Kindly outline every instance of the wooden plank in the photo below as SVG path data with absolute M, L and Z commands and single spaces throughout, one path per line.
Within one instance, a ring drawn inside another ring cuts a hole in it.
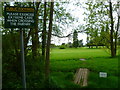
M 79 69 L 76 75 L 75 79 L 74 83 L 75 82 L 76 85 L 79 77 L 78 76 L 78 75 L 80 72 L 79 73 L 80 69 Z
M 84 79 L 82 85 L 82 86 L 86 86 L 87 84 L 86 85 L 87 81 L 86 79 L 87 77 L 87 70 L 85 68 L 84 72 L 85 74 L 84 75 Z
M 76 85 L 77 79 L 77 75 L 79 71 L 79 69 L 78 69 L 75 75 L 75 79 L 74 82 Z
M 78 73 L 79 69 L 77 69 L 76 73 L 75 73 L 74 77 L 75 79 Z
M 80 84 L 82 86 L 87 86 L 88 85 L 87 81 L 88 83 L 88 74 L 89 70 L 85 68 L 80 68 L 76 71 L 75 75 L 74 79 L 75 77 L 74 82 L 76 84 Z
M 79 76 L 81 72 L 81 69 L 79 69 L 79 71 L 77 75 L 77 79 L 76 84 L 78 84 L 78 81 L 80 77 Z
M 84 73 L 84 79 L 82 85 L 83 86 L 87 86 L 87 82 L 88 74 L 88 69 L 85 69 L 84 71 L 85 75 Z
M 85 71 L 84 73 L 84 68 L 82 71 L 83 74 L 81 76 L 80 85 L 82 86 L 83 85 L 84 75 Z
M 87 68 L 86 74 L 86 78 L 85 81 L 86 79 L 85 83 L 86 81 L 85 86 L 89 85 L 88 84 L 88 76 L 89 72 Z
M 88 84 L 88 78 L 89 72 L 88 68 L 86 74 L 87 72 L 86 76 L 86 80 L 85 78 L 86 82 L 85 86 L 89 85 Z
M 82 71 L 81 73 L 82 69 L 79 69 L 80 74 L 79 72 L 78 77 L 79 77 L 77 83 L 78 84 L 79 84 L 80 78 Z
M 78 83 L 78 84 L 81 83 L 82 77 L 84 73 L 82 68 L 81 71 L 81 72 L 79 76 L 80 77 Z

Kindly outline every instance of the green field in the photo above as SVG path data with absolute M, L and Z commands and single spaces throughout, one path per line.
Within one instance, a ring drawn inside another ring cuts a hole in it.
M 78 49 L 73 48 L 61 49 L 56 48 L 52 48 L 51 51 L 51 61 L 50 65 L 51 69 L 51 87 L 64 88 L 79 88 L 80 86 L 73 83 L 74 78 L 73 78 L 75 73 L 78 68 L 88 68 L 90 72 L 89 75 L 88 82 L 88 86 L 82 88 L 117 88 L 118 86 L 118 57 L 114 58 L 111 58 L 110 55 L 106 49 L 98 49 L 80 48 L 76 48 Z M 99 72 L 107 72 L 107 78 L 100 78 L 99 76 Z M 82 58 L 86 59 L 85 61 L 81 61 L 80 59 Z

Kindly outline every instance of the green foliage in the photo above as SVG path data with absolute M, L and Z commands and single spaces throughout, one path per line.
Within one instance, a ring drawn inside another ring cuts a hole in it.
M 54 13 L 53 26 L 53 34 L 58 35 L 58 36 L 62 35 L 63 30 L 67 30 L 64 28 L 66 25 L 69 27 L 70 23 L 73 22 L 74 19 L 70 13 L 71 12 L 68 12 L 66 8 L 63 6 L 66 5 L 70 2 L 58 2 L 60 3 L 56 2 L 55 3 L 54 9 Z
M 79 45 L 78 36 L 78 32 L 75 30 L 73 34 L 73 47 L 77 48 Z
M 17 74 L 17 73 L 7 68 L 5 68 L 9 65 L 7 64 L 3 64 L 2 67 L 4 69 L 2 73 L 2 88 L 22 88 L 22 85 L 19 83 L 21 83 L 21 79 Z M 7 66 L 6 67 L 6 65 L 7 65 Z
M 62 45 L 58 48 L 61 49 L 66 49 L 66 46 L 64 45 Z
M 78 40 L 78 45 L 79 47 L 83 47 L 83 38 L 82 40 Z
M 20 42 L 19 33 L 16 31 L 12 31 L 9 29 L 5 29 L 7 30 L 3 30 L 2 39 L 2 46 L 3 44 L 2 49 L 3 47 L 2 55 L 3 59 L 2 64 L 3 62 L 2 66 L 3 72 L 2 71 L 2 76 L 3 84 L 2 82 L 3 88 L 22 88 L 21 69 L 20 51 Z M 29 56 L 25 56 L 26 68 L 27 87 L 32 88 L 38 87 L 42 87 L 41 83 L 42 83 L 44 78 L 43 77 L 43 72 L 43 68 L 42 68 L 44 64 L 43 65 L 40 59 L 39 59 L 40 57 L 37 58 L 33 60 L 32 57 L 32 55 L 30 51 L 28 55 Z M 38 79 L 40 77 L 42 77 L 42 78 Z
M 43 88 L 44 86 L 44 61 L 42 61 L 40 56 L 38 57 L 34 60 L 32 59 L 32 55 L 30 52 L 30 56 L 29 54 L 26 58 L 26 78 L 28 83 L 27 84 L 27 88 L 37 88 L 35 87 L 39 88 Z
M 3 72 L 2 71 L 3 80 L 2 78 L 3 82 L 3 88 L 21 88 L 20 79 L 21 79 L 20 74 L 21 76 L 21 69 L 20 65 L 21 65 L 19 57 L 19 55 L 17 56 L 15 49 L 16 47 L 16 50 L 19 50 L 19 44 L 18 46 L 19 42 L 19 34 L 16 32 L 10 33 L 12 32 L 8 29 L 4 30 L 3 29 L 2 38 L 2 50 L 3 48 L 2 55 L 2 64 L 3 62 L 2 66 Z M 13 41 L 13 39 L 14 35 L 16 38 L 15 37 Z
M 80 86 L 73 83 L 72 79 L 73 77 L 73 73 L 71 72 L 65 72 L 67 73 L 63 72 L 53 72 L 51 73 L 50 82 L 50 88 L 62 88 L 60 89 L 67 88 L 79 88 Z
M 72 49 L 67 49 L 65 45 L 61 45 L 60 48 L 62 49 L 55 49 L 53 48 L 51 52 L 51 61 L 50 65 L 51 73 L 50 78 L 48 83 L 44 82 L 44 62 L 41 58 L 41 56 L 33 56 L 36 57 L 34 60 L 30 49 L 28 52 L 30 53 L 26 53 L 25 60 L 26 66 L 26 70 L 27 88 L 34 88 L 32 89 L 39 88 L 47 88 L 44 86 L 46 86 L 50 88 L 80 88 L 80 86 L 73 83 L 73 80 L 76 69 L 81 68 L 79 67 L 87 68 L 90 70 L 89 85 L 88 87 L 94 87 L 101 88 L 106 87 L 108 88 L 113 87 L 117 87 L 118 83 L 117 81 L 118 79 L 118 59 L 116 58 L 109 58 L 109 54 L 103 51 L 105 50 L 103 49 L 94 49 L 82 48 L 78 49 L 70 48 Z M 6 88 L 22 88 L 21 79 L 21 72 L 20 51 L 20 45 L 19 34 L 18 29 L 14 29 L 17 31 L 13 31 L 13 29 L 4 29 L 3 31 L 2 29 L 3 35 L 2 43 L 3 53 L 2 57 L 3 61 L 3 66 L 2 64 L 3 72 L 2 74 L 3 78 L 3 89 Z M 91 3 L 87 3 L 90 14 L 86 14 L 88 15 L 87 21 L 88 19 L 87 27 L 88 31 L 86 32 L 88 33 L 90 37 L 90 41 L 92 40 L 94 44 L 98 44 L 99 41 L 103 39 L 100 38 L 105 35 L 108 39 L 109 37 L 109 24 L 108 26 L 109 21 L 103 22 L 105 21 L 102 14 L 108 15 L 107 11 L 103 10 L 103 8 L 101 8 L 103 3 L 99 3 L 95 4 Z M 61 34 L 60 29 L 64 30 L 63 29 L 60 25 L 64 25 L 73 21 L 74 20 L 69 12 L 66 12 L 66 9 L 61 5 L 64 3 L 57 3 L 55 4 L 54 13 L 54 23 L 59 21 L 59 24 L 55 24 L 53 29 L 53 33 L 56 34 Z M 109 77 L 106 79 L 102 79 L 98 78 L 98 72 L 101 72 L 99 71 L 104 71 L 108 73 Z M 15 6 L 33 6 L 36 4 L 34 3 L 23 3 L 17 2 L 16 1 Z M 78 43 L 77 34 L 75 30 L 74 37 L 74 46 L 78 48 Z M 43 18 L 43 4 L 42 2 L 39 11 L 40 17 Z M 29 32 L 28 32 L 26 28 L 24 32 L 25 40 L 27 37 Z M 39 25 L 40 31 L 42 27 L 43 29 L 42 21 L 41 19 Z M 50 10 L 49 6 L 50 2 L 47 5 L 47 14 Z M 85 61 L 80 61 L 80 58 L 84 58 L 87 60 Z M 96 28 L 94 27 L 99 26 L 100 24 L 101 28 Z M 5 3 L 6 5 L 10 5 L 10 3 Z M 49 16 L 49 14 L 48 13 L 47 16 L 47 20 Z M 97 17 L 99 14 L 101 18 Z M 99 34 L 101 35 L 99 39 Z M 47 21 L 47 25 L 48 27 L 48 23 Z M 99 31 L 100 33 L 97 32 Z
M 109 35 L 110 22 L 108 10 L 107 8 L 109 7 L 102 2 L 95 2 L 95 3 L 91 1 L 90 3 L 90 1 L 85 4 L 88 5 L 84 8 L 88 11 L 84 13 L 84 14 L 88 16 L 84 19 L 86 22 L 86 28 L 87 32 L 86 32 L 88 36 L 87 42 L 92 45 L 92 44 L 97 46 L 98 45 L 104 45 L 108 46 L 109 44 L 109 39 L 110 33 Z M 91 43 L 92 42 L 94 43 Z
M 68 72 L 65 77 L 66 80 L 71 80 L 71 82 L 74 78 L 74 73 L 72 72 Z
M 26 74 L 27 88 L 43 88 L 44 86 L 44 73 L 43 75 L 44 70 L 43 65 L 44 67 L 43 61 L 39 59 L 41 57 L 39 57 L 35 60 L 32 59 L 32 55 L 31 54 L 25 58 L 26 68 Z M 20 62 L 15 64 L 17 65 L 18 67 L 19 65 L 19 68 L 15 67 L 17 68 L 12 67 L 15 65 L 12 64 L 15 59 L 13 57 L 13 61 L 11 61 L 11 59 L 8 60 L 12 62 L 6 62 L 5 59 L 6 61 L 5 57 L 3 63 L 2 68 L 4 69 L 2 74 L 3 78 L 2 81 L 3 79 L 3 88 L 22 88 L 22 84 L 21 81 L 22 83 L 21 75 L 22 77 L 21 72 L 21 64 Z M 16 71 L 14 70 L 15 68 L 16 70 Z
M 49 82 L 49 88 L 63 88 L 65 87 L 60 84 L 59 83 L 57 80 L 59 80 L 59 78 L 51 76 Z

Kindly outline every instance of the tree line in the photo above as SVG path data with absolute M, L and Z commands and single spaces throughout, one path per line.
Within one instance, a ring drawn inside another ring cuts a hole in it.
M 119 43 L 118 41 L 119 37 L 118 30 L 119 32 L 119 19 L 120 17 L 118 11 L 119 13 L 119 1 L 115 3 L 112 3 L 111 0 L 107 1 L 109 2 L 92 2 L 90 1 L 86 3 L 86 7 L 83 8 L 88 11 L 84 13 L 87 17 L 83 20 L 85 20 L 87 24 L 85 26 L 87 37 L 87 45 L 90 46 L 95 45 L 96 47 L 100 45 L 102 46 L 106 46 L 111 52 L 111 57 L 115 57 L 117 52 L 117 47 Z M 116 16 L 115 14 L 116 12 Z
M 72 34 L 73 34 L 73 46 L 76 47 L 78 46 L 78 32 L 85 32 L 87 35 L 87 43 L 88 45 L 93 44 L 97 46 L 100 45 L 98 44 L 104 45 L 111 50 L 111 57 L 115 57 L 117 52 L 118 39 L 119 33 L 118 35 L 119 27 L 119 19 L 120 17 L 117 13 L 117 17 L 115 18 L 113 17 L 113 13 L 117 11 L 119 7 L 119 1 L 117 4 L 113 4 L 110 2 L 106 4 L 102 2 L 95 2 L 97 3 L 90 2 L 86 2 L 86 7 L 83 8 L 87 11 L 85 11 L 86 18 L 84 19 L 86 22 L 83 29 L 81 30 L 79 26 L 78 29 L 79 30 L 75 30 L 71 33 L 65 36 L 62 35 L 62 32 L 60 24 L 67 24 L 71 23 L 74 19 L 69 12 L 67 12 L 65 8 L 63 6 L 64 4 L 68 4 L 68 2 L 64 2 L 60 3 L 56 2 L 49 2 L 43 1 L 45 2 L 14 2 L 14 6 L 27 7 L 33 7 L 35 8 L 36 18 L 36 23 L 35 28 L 28 28 L 30 29 L 25 28 L 23 31 L 24 39 L 24 45 L 26 65 L 27 82 L 27 87 L 33 87 L 31 88 L 39 87 L 43 87 L 45 84 L 45 87 L 51 87 L 49 75 L 50 77 L 50 52 L 51 36 L 56 36 L 60 38 L 68 37 Z M 10 6 L 10 2 L 3 2 L 1 3 L 2 7 L 2 12 L 3 16 L 2 17 L 2 26 L 3 24 L 2 31 L 2 46 L 3 52 L 2 50 L 3 56 L 2 55 L 3 63 L 3 88 L 8 87 L 16 88 L 20 88 L 21 87 L 20 83 L 21 77 L 20 53 L 20 38 L 19 40 L 20 34 L 20 30 L 17 28 L 8 29 L 4 28 L 4 6 Z M 32 44 L 29 50 L 29 43 L 33 43 Z M 117 18 L 117 23 L 116 25 L 115 21 Z M 40 43 L 42 43 L 42 46 L 40 46 Z

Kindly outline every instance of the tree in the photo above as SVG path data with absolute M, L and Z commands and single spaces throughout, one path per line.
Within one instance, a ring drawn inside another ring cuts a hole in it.
M 95 46 L 97 47 L 99 43 L 100 41 L 101 43 L 101 39 L 103 44 L 108 43 L 108 42 L 109 41 L 105 40 L 109 38 L 105 38 L 106 37 L 103 35 L 103 32 L 107 34 L 108 34 L 110 33 L 106 32 L 105 31 L 106 28 L 108 32 L 109 28 L 107 26 L 109 22 L 109 18 L 107 17 L 108 13 L 108 12 L 104 4 L 105 3 L 99 2 L 87 2 L 86 4 L 87 6 L 85 7 L 88 12 L 83 13 L 87 16 L 84 20 L 85 20 L 87 24 L 86 25 L 86 31 L 88 38 L 87 37 L 88 41 L 86 42 L 90 42 L 91 39 Z M 102 39 L 102 36 L 103 38 L 104 36 L 104 39 Z
M 111 52 L 111 56 L 114 57 L 115 57 L 115 49 L 113 39 L 114 26 L 114 24 L 112 12 L 113 12 L 111 0 L 109 2 L 110 14 L 111 23 L 109 24 L 111 24 L 110 37 L 110 42 Z
M 119 27 L 120 19 L 120 10 L 118 10 L 117 16 L 118 17 L 117 26 L 115 34 L 115 54 L 116 56 L 117 46 L 119 41 L 119 37 L 118 32 L 120 25 Z M 120 6 L 119 5 L 120 2 L 117 3 L 118 9 L 119 9 Z M 117 41 L 118 41 L 118 42 L 117 43 Z
M 49 24 L 49 28 L 47 42 L 46 51 L 46 55 L 45 68 L 45 77 L 46 79 L 49 78 L 50 68 L 49 64 L 50 66 L 50 48 L 51 38 L 52 28 L 53 14 L 54 2 L 51 2 L 50 11 Z
M 3 67 L 4 70 L 3 75 L 3 79 L 4 82 L 3 86 L 4 84 L 3 88 L 4 87 L 10 88 L 9 87 L 9 83 L 11 83 L 11 86 L 10 87 L 14 87 L 14 88 L 16 87 L 17 88 L 16 84 L 19 84 L 20 85 L 21 74 L 20 59 L 20 40 L 19 40 L 20 38 L 19 29 L 9 29 L 3 28 L 2 30 L 2 34 L 3 38 L 2 38 L 4 42 L 3 43 L 3 47 L 5 51 L 3 51 L 4 60 Z M 30 67 L 31 70 L 30 71 L 31 71 L 35 72 L 34 75 L 32 75 L 33 73 L 31 72 L 31 76 L 35 76 L 36 78 L 38 74 L 38 73 L 36 74 L 37 69 L 34 68 L 38 68 L 38 67 L 35 63 L 39 61 L 37 60 L 33 61 L 35 60 L 31 59 L 32 54 L 31 56 L 31 49 L 28 56 L 28 43 L 30 39 L 32 34 L 35 36 L 35 32 L 33 32 L 33 29 L 29 29 L 25 28 L 24 31 L 24 39 L 25 45 L 24 43 L 25 53 L 25 58 L 27 58 L 26 61 L 26 65 L 27 67 L 26 68 L 27 70 L 30 65 L 31 69 Z M 15 1 L 14 6 L 21 6 L 30 7 L 34 4 L 32 3 L 26 3 L 16 2 Z M 31 78 L 33 82 L 32 83 L 33 88 L 34 86 L 35 81 L 34 81 L 33 77 L 30 77 Z M 35 43 L 33 45 L 37 43 L 34 41 L 36 41 L 35 37 L 32 38 L 34 42 Z M 9 5 L 9 2 L 5 3 L 3 4 L 5 5 Z M 18 83 L 14 83 L 15 80 L 18 81 L 20 82 Z M 18 79 L 15 79 L 12 78 L 13 76 Z M 8 71 L 10 74 L 11 75 L 7 75 Z M 40 69 L 42 68 L 39 68 L 39 73 L 40 71 Z M 33 52 L 37 52 L 35 51 L 33 50 Z M 33 64 L 30 64 L 31 62 Z M 5 65 L 6 63 L 7 65 L 7 66 Z M 29 65 L 28 67 L 27 65 L 29 64 Z M 28 71 L 27 73 L 29 72 L 29 69 Z M 40 77 L 40 73 L 41 74 L 40 72 L 39 77 Z M 35 55 L 34 58 L 36 55 L 35 53 Z M 30 86 L 30 81 L 29 84 Z M 41 66 L 40 64 L 39 66 Z M 36 26 L 37 28 L 37 25 Z M 37 33 L 38 35 L 38 32 Z M 29 77 L 28 75 L 27 76 Z M 10 78 L 12 79 L 9 79 Z
M 44 62 L 45 60 L 45 56 L 46 44 L 46 16 L 47 18 L 46 10 L 46 6 L 47 2 L 45 0 L 44 5 L 44 19 L 43 24 L 42 37 L 42 58 Z
M 115 57 L 116 56 L 117 46 L 118 35 L 119 23 L 119 15 L 116 16 L 118 17 L 116 29 L 115 31 L 114 25 L 115 23 L 114 24 L 113 12 L 113 8 L 111 0 L 109 0 L 109 7 L 110 17 L 111 23 L 110 21 L 111 26 L 110 35 L 110 47 L 111 53 L 111 57 Z M 118 6 L 114 8 L 116 9 L 117 7 L 119 10 L 119 2 L 115 5 Z
M 89 38 L 89 42 L 88 40 L 89 43 L 92 39 L 93 44 L 96 45 L 96 48 L 98 44 L 103 45 L 104 45 L 109 49 L 111 50 L 111 57 L 117 56 L 116 55 L 117 46 L 117 42 L 118 34 L 117 36 L 118 30 L 117 28 L 115 31 L 115 24 L 116 26 L 115 21 L 116 19 L 114 15 L 113 17 L 113 12 L 115 12 L 115 9 L 119 8 L 117 6 L 117 4 L 112 5 L 111 1 L 108 3 L 107 1 L 106 4 L 101 2 L 88 2 L 86 3 L 87 7 L 86 9 L 88 12 L 86 13 L 85 11 L 85 16 L 86 14 L 87 18 L 85 18 L 85 20 L 87 24 L 86 26 L 87 32 L 86 32 Z M 119 20 L 118 18 L 118 22 L 119 24 Z M 118 28 L 118 25 L 117 26 Z
M 82 47 L 83 45 L 83 38 L 82 40 L 78 40 L 79 47 Z
M 76 30 L 75 30 L 73 34 L 73 47 L 77 48 L 78 46 L 78 34 Z
M 15 6 L 33 7 L 35 8 L 36 18 L 36 23 L 35 28 L 28 28 L 30 29 L 25 28 L 24 31 L 24 45 L 26 66 L 26 70 L 27 70 L 26 74 L 28 81 L 29 86 L 27 87 L 35 87 L 36 84 L 35 84 L 37 81 L 37 84 L 41 82 L 40 81 L 43 77 L 40 76 L 44 74 L 40 71 L 42 71 L 43 67 L 40 67 L 44 64 L 40 61 L 44 61 L 45 63 L 45 67 L 44 65 L 45 71 L 45 75 L 48 81 L 49 77 L 50 67 L 49 68 L 50 60 L 50 50 L 51 36 L 58 36 L 62 37 L 61 34 L 64 27 L 63 28 L 63 24 L 65 25 L 72 21 L 73 20 L 69 12 L 67 12 L 65 8 L 63 6 L 64 3 L 60 3 L 56 2 L 55 5 L 51 2 L 13 2 L 14 7 Z M 4 48 L 3 55 L 4 58 L 3 62 L 4 62 L 3 66 L 4 70 L 3 74 L 4 78 L 3 77 L 4 83 L 4 87 L 6 87 L 5 85 L 13 87 L 17 87 L 17 85 L 15 85 L 14 81 L 11 81 L 11 79 L 13 80 L 12 76 L 16 75 L 15 76 L 16 78 L 20 78 L 21 80 L 21 75 L 20 69 L 21 71 L 20 64 L 20 50 L 19 45 L 20 47 L 19 33 L 19 29 L 4 29 L 3 27 L 2 31 L 3 37 L 3 50 Z M 10 6 L 10 2 L 5 2 L 7 3 L 3 5 L 7 5 Z M 42 47 L 43 48 L 39 47 L 39 42 L 40 44 L 42 40 Z M 9 72 L 14 74 L 9 75 L 7 74 Z M 41 55 L 41 51 L 39 50 L 42 50 L 42 58 Z M 53 11 L 54 13 L 54 20 L 53 17 Z M 30 44 L 31 44 L 32 41 L 32 45 L 27 45 Z M 10 78 L 10 80 L 6 80 L 9 78 Z M 9 81 L 10 82 L 11 85 L 9 85 Z M 53 8 L 54 5 L 55 6 L 54 9 Z M 36 78 L 38 79 L 40 80 L 36 80 Z M 69 36 L 64 36 L 66 37 L 70 36 L 68 35 Z M 37 56 L 40 55 L 39 57 Z M 20 79 L 19 82 L 20 84 Z M 67 18 L 67 22 L 66 20 Z M 29 46 L 29 50 L 28 48 Z M 32 51 L 31 49 L 32 47 Z M 30 76 L 29 74 L 30 72 Z M 32 83 L 31 81 L 32 79 Z M 12 84 L 11 83 L 12 82 Z
M 32 51 L 33 59 L 35 59 L 38 55 L 39 50 L 38 52 L 39 45 L 39 41 L 38 32 L 38 22 L 39 18 L 38 20 L 39 15 L 39 11 L 37 10 L 39 10 L 39 6 L 41 2 L 35 2 L 34 8 L 35 7 L 36 18 L 36 22 L 35 29 L 32 30 Z

